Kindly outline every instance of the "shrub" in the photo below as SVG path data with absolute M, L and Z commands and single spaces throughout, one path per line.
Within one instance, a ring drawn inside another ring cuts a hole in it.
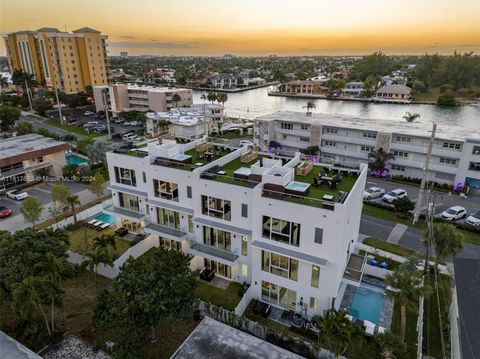
M 437 100 L 437 105 L 442 106 L 456 106 L 457 104 L 455 99 L 452 95 L 448 94 L 443 94 L 445 95 L 440 95 Z
M 394 200 L 393 202 L 394 208 L 395 206 L 395 211 L 400 213 L 405 214 L 414 209 L 414 204 L 408 197 L 405 197 Z

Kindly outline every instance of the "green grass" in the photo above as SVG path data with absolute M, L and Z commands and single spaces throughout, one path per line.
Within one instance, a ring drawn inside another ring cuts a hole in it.
M 407 347 L 406 353 L 400 356 L 399 359 L 416 359 L 417 343 L 417 332 L 416 328 L 417 324 L 418 312 L 419 307 L 417 302 L 411 302 L 407 305 L 406 312 L 406 326 L 405 343 Z M 398 335 L 400 334 L 400 306 L 395 300 L 394 306 L 391 326 L 390 330 L 394 333 Z
M 60 129 L 74 133 L 88 137 L 95 137 L 102 136 L 99 134 L 91 134 L 87 132 L 82 128 L 80 127 L 62 124 L 54 120 L 47 120 L 46 123 L 52 126 L 56 127 Z
M 90 228 L 83 228 L 83 227 L 76 230 L 71 231 L 71 230 L 68 231 L 70 243 L 69 249 L 80 254 L 86 255 L 89 251 L 93 249 L 93 239 L 102 235 L 109 235 L 114 234 L 113 229 L 106 229 L 100 232 Z M 131 247 L 129 242 L 119 237 L 116 237 L 116 249 L 114 250 L 109 247 L 109 250 L 115 260 L 117 258 Z M 85 233 L 86 235 L 87 241 L 85 241 Z
M 371 237 L 363 240 L 363 243 L 370 246 L 404 257 L 407 257 L 411 255 L 416 253 L 416 251 L 408 248 L 403 247 L 399 245 L 391 243 Z
M 423 350 L 424 354 L 437 358 L 441 358 L 442 356 L 441 336 L 442 334 L 438 312 L 438 306 L 437 302 L 436 291 L 434 290 L 432 294 L 425 299 L 424 314 L 424 341 Z M 449 325 L 448 315 L 451 302 L 451 280 L 449 276 L 443 275 L 439 275 L 439 296 L 444 331 Z M 450 337 L 449 332 L 444 336 L 446 352 L 448 354 L 450 350 Z M 430 277 L 431 282 L 433 282 L 433 273 Z
M 379 263 L 386 262 L 388 265 L 387 269 L 390 270 L 394 270 L 400 266 L 402 264 L 398 262 L 393 260 L 390 258 L 378 255 L 372 252 L 368 252 L 370 254 L 374 256 L 376 261 Z M 366 251 L 362 250 L 360 250 L 359 253 L 359 255 L 363 256 L 367 253 Z
M 204 281 L 198 280 L 197 282 L 197 286 L 194 293 L 195 296 L 204 301 L 224 308 L 233 312 L 241 299 L 243 294 L 243 288 L 242 284 L 235 282 L 231 282 L 226 289 L 218 288 Z

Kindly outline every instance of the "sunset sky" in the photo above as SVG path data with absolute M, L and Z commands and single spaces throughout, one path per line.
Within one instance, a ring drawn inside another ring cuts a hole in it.
M 480 52 L 480 0 L 345 0 L 341 1 L 321 0 L 87 0 L 0 0 L 0 33 L 6 33 L 26 29 L 35 30 L 43 26 L 71 30 L 85 26 L 96 28 L 109 36 L 109 49 L 111 54 L 116 55 L 121 51 L 127 51 L 131 54 L 219 55 L 229 53 L 240 55 L 312 55 L 356 55 L 381 50 L 389 54 L 451 53 L 455 50 Z M 4 44 L 1 40 L 0 54 L 5 55 Z

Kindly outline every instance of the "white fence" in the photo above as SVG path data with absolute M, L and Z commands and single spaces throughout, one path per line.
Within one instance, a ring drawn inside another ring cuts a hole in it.
M 451 359 L 461 359 L 462 356 L 461 351 L 460 335 L 459 318 L 459 312 L 457 294 L 456 287 L 453 287 L 451 294 L 452 296 L 452 300 L 449 312 L 450 329 L 451 349 Z
M 384 279 L 387 275 L 388 274 L 392 272 L 390 270 L 382 269 L 383 268 L 373 266 L 366 263 L 364 269 L 364 274 L 373 276 L 379 278 Z
M 253 286 L 250 286 L 246 292 L 244 294 L 242 298 L 235 309 L 235 314 L 238 316 L 244 315 L 243 314 L 251 300 L 254 298 L 253 291 Z
M 83 211 L 78 213 L 77 216 L 77 220 L 84 220 L 102 211 L 103 209 L 103 205 L 104 204 L 100 203 Z M 74 219 L 72 215 L 52 225 L 51 227 L 56 229 L 66 227 L 66 226 L 74 223 Z
M 423 328 L 424 306 L 424 298 L 422 295 L 419 300 L 419 312 L 417 322 L 417 357 L 418 359 L 422 359 L 423 357 Z
M 100 263 L 97 269 L 97 273 L 101 275 L 110 279 L 114 279 L 119 273 L 119 268 L 108 266 L 102 263 Z M 68 256 L 69 254 L 68 260 L 70 263 L 77 264 L 79 265 L 89 259 L 87 258 L 89 257 L 75 253 L 77 252 L 68 251 Z
M 159 246 L 159 241 L 158 237 L 154 238 L 154 236 L 149 236 L 132 247 L 131 247 L 118 258 L 114 262 L 114 266 L 119 269 L 131 256 L 135 259 L 139 257 L 145 253 L 152 248 Z

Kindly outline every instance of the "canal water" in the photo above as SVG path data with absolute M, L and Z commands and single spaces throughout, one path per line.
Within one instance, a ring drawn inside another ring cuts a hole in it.
M 424 122 L 435 120 L 438 124 L 453 125 L 476 129 L 480 128 L 480 106 L 461 106 L 452 108 L 430 105 L 410 104 L 406 105 L 392 104 L 378 104 L 349 101 L 329 100 L 319 99 L 314 101 L 317 107 L 311 112 L 318 113 L 341 114 L 364 118 L 398 121 L 403 121 L 402 116 L 407 112 L 421 114 L 420 121 Z M 225 104 L 227 116 L 252 119 L 258 116 L 280 111 L 305 111 L 306 99 L 296 99 L 274 96 L 268 96 L 268 91 L 272 89 L 267 87 L 235 93 L 228 93 L 228 100 Z M 202 103 L 201 96 L 204 91 L 193 91 L 194 103 Z

